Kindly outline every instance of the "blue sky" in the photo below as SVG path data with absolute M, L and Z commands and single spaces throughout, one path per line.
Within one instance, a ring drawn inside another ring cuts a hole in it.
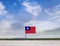
M 36 29 L 37 33 L 34 35 L 32 36 L 36 37 L 38 33 L 39 32 L 43 32 L 47 30 L 52 30 L 53 29 L 60 28 L 60 0 L 0 0 L 0 26 L 1 24 L 0 28 L 0 32 L 1 32 L 0 36 L 3 37 L 10 37 L 8 38 L 13 37 L 25 37 L 25 31 L 24 33 L 25 29 L 24 31 L 25 26 L 28 26 L 26 25 L 31 26 L 32 26 L 32 25 L 37 27 L 37 31 Z M 40 33 L 39 37 L 41 35 Z M 42 35 L 44 35 L 43 33 Z

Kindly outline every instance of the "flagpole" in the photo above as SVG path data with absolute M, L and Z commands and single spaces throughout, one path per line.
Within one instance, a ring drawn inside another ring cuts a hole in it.
M 26 30 L 25 33 L 25 40 L 27 38 L 26 35 Z

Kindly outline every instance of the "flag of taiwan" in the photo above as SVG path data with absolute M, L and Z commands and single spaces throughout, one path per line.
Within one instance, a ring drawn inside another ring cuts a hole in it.
M 35 34 L 36 32 L 36 27 L 34 26 L 26 26 L 25 29 L 25 33 L 28 34 Z

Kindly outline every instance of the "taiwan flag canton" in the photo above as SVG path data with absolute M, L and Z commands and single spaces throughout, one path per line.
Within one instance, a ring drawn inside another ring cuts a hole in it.
M 35 34 L 36 32 L 36 27 L 34 26 L 26 26 L 25 29 L 25 33 L 28 34 Z

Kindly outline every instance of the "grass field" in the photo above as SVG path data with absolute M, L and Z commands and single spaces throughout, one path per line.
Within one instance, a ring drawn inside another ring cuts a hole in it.
M 60 38 L 0 38 L 0 40 L 60 40 Z

